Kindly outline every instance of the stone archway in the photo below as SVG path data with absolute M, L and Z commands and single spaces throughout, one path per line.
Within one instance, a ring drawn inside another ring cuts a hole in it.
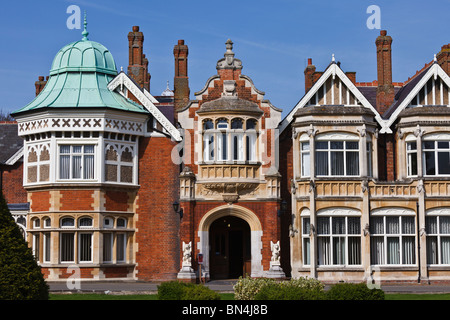
M 232 205 L 224 205 L 213 209 L 204 215 L 199 224 L 198 234 L 200 241 L 197 243 L 197 247 L 203 255 L 204 264 L 203 265 L 203 275 L 209 280 L 211 277 L 210 240 L 210 232 L 214 222 L 221 218 L 229 216 L 241 219 L 247 223 L 250 230 L 250 241 L 251 271 L 250 276 L 255 277 L 263 277 L 262 254 L 261 252 L 262 248 L 261 236 L 262 238 L 262 226 L 257 216 L 249 209 L 234 204 Z

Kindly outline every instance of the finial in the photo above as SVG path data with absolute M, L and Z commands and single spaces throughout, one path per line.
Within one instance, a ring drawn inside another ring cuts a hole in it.
M 83 38 L 81 39 L 84 41 L 88 40 L 87 35 L 88 37 L 89 33 L 87 30 L 87 24 L 86 11 L 84 14 L 84 29 L 82 33 Z
M 332 57 L 332 62 L 335 62 L 335 56 L 333 52 Z
M 169 89 L 169 80 L 167 80 L 167 88 L 165 89 Z
M 123 66 L 121 66 L 121 73 L 123 70 Z
M 434 62 L 437 62 L 437 58 L 435 53 L 434 55 L 434 60 L 433 58 Z

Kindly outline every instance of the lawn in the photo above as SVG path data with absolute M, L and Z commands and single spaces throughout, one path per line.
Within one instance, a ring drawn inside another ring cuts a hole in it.
M 101 294 L 96 294 L 94 293 L 90 294 L 86 293 L 86 294 L 81 293 L 79 294 L 50 294 L 50 300 L 158 300 L 156 294 L 138 295 L 140 294 L 132 295 Z M 450 294 L 385 294 L 385 300 L 450 300 Z M 234 293 L 221 293 L 220 295 L 222 300 L 234 300 Z

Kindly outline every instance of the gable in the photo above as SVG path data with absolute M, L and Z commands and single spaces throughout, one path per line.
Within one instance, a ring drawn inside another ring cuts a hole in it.
M 390 127 L 396 120 L 401 111 L 402 111 L 406 108 L 410 108 L 435 105 L 450 105 L 450 78 L 444 70 L 440 67 L 438 63 L 435 63 L 415 79 L 403 88 L 403 92 L 399 92 L 398 100 L 393 105 L 389 118 L 385 124 L 384 128 L 381 129 L 380 133 L 390 132 Z
M 108 85 L 108 89 L 112 91 L 117 90 L 124 96 L 124 88 L 131 92 L 134 96 L 143 105 L 156 121 L 160 123 L 163 129 L 166 130 L 169 135 L 174 138 L 175 141 L 181 141 L 182 139 L 180 132 L 176 128 L 153 103 L 157 103 L 157 101 L 145 88 L 143 92 L 137 85 L 136 85 L 132 79 L 127 76 L 124 72 L 120 72 L 118 76 L 113 79 Z
M 368 108 L 373 112 L 378 123 L 382 126 L 384 122 L 378 112 L 340 68 L 337 64 L 333 62 L 322 75 L 285 118 L 280 125 L 280 134 L 293 120 L 294 115 L 298 109 L 310 106 L 315 106 L 338 105 L 351 107 L 358 106 Z

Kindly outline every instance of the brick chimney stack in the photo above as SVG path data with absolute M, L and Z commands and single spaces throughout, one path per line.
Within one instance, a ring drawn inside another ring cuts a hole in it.
M 443 45 L 440 52 L 436 55 L 436 58 L 438 63 L 445 72 L 450 76 L 450 44 L 445 44 L 447 45 Z
M 174 46 L 173 52 L 175 61 L 174 91 L 174 103 L 175 111 L 179 110 L 187 105 L 190 99 L 190 94 L 188 72 L 188 46 L 184 44 L 184 40 L 178 40 L 178 44 Z
M 42 91 L 46 84 L 49 77 L 47 75 L 47 79 L 45 80 L 44 81 L 44 76 L 39 76 L 38 81 L 35 82 L 36 93 L 36 97 Z
M 315 81 L 314 76 L 316 69 L 315 65 L 312 64 L 312 58 L 308 58 L 308 64 L 304 71 L 305 79 L 305 93 L 307 93 L 311 88 L 314 84 Z
M 393 102 L 395 96 L 394 87 L 392 81 L 392 50 L 391 46 L 393 41 L 391 37 L 387 35 L 387 30 L 381 30 L 380 33 L 376 40 L 377 60 L 377 66 L 378 84 L 376 100 L 376 107 L 378 111 L 381 115 L 386 111 Z
M 129 49 L 129 58 L 128 75 L 133 78 L 140 87 L 146 89 L 150 92 L 150 80 L 151 76 L 148 72 L 148 61 L 143 53 L 143 47 L 144 37 L 143 33 L 139 31 L 139 26 L 133 26 L 132 31 L 128 33 Z

